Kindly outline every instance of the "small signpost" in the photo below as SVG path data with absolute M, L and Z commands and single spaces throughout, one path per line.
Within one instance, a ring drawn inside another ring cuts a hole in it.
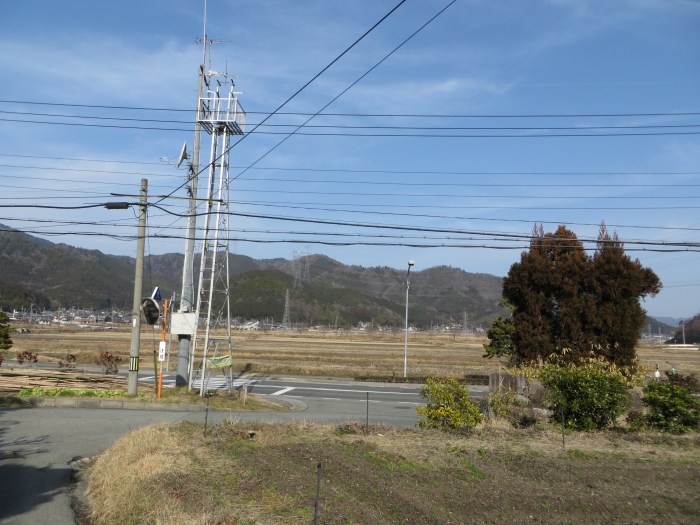
M 166 345 L 167 321 L 169 301 L 166 298 L 163 302 L 162 333 L 162 337 L 159 346 L 158 355 L 159 369 L 157 391 L 157 399 L 161 398 L 163 379 L 163 364 L 166 358 Z

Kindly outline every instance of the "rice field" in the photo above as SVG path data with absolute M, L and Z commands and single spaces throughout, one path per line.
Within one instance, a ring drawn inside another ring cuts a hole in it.
M 235 332 L 233 338 L 233 355 L 236 369 L 259 373 L 356 377 L 399 377 L 403 375 L 404 346 L 404 333 L 396 332 Z M 498 370 L 505 363 L 484 358 L 483 344 L 488 340 L 483 336 L 459 333 L 451 334 L 425 332 L 409 334 L 407 350 L 409 376 L 424 377 L 429 376 L 460 377 L 466 375 L 484 375 Z M 122 359 L 121 363 L 124 367 L 130 351 L 131 330 L 129 326 L 115 328 L 109 331 L 40 326 L 27 333 L 13 333 L 14 344 L 8 357 L 24 351 L 35 352 L 40 362 L 57 363 L 68 354 L 74 354 L 79 364 L 98 364 L 100 353 L 109 352 Z M 674 347 L 640 339 L 638 350 L 640 363 L 652 374 L 657 362 L 662 371 L 674 368 L 681 373 L 700 373 L 700 350 L 696 347 Z M 146 327 L 141 334 L 140 351 L 142 368 L 153 367 L 152 354 L 158 350 L 161 334 L 159 330 Z M 177 338 L 169 338 L 170 368 L 176 367 Z M 213 334 L 220 338 L 225 334 Z

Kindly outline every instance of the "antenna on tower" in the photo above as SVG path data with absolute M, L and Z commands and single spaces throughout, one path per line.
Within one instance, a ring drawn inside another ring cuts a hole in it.
M 187 142 L 184 142 L 177 161 L 176 166 L 179 168 L 185 160 L 188 160 L 187 146 Z

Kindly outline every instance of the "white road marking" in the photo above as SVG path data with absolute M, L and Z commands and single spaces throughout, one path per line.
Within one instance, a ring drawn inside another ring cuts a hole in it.
M 273 393 L 270 395 L 277 396 L 282 395 L 295 389 L 295 387 L 287 387 Z
M 301 385 L 296 387 L 301 390 L 325 391 L 334 392 L 346 392 L 362 394 L 370 393 L 368 394 L 387 395 L 410 395 L 414 396 L 417 395 L 417 392 L 408 392 L 370 391 L 359 389 L 350 389 L 332 388 L 310 387 L 306 387 Z

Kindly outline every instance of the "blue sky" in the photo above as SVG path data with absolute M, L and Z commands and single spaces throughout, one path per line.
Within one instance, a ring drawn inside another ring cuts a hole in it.
M 245 172 L 285 136 L 280 134 L 317 112 L 446 6 L 450 0 L 408 0 L 346 55 L 284 107 L 277 115 L 231 150 L 232 211 L 275 218 L 233 217 L 232 251 L 261 259 L 320 252 L 349 265 L 403 267 L 412 258 L 417 272 L 440 264 L 504 276 L 528 243 L 502 235 L 528 235 L 537 221 L 549 232 L 564 223 L 582 239 L 594 239 L 602 220 L 625 241 L 628 253 L 657 272 L 665 289 L 644 305 L 651 314 L 685 317 L 698 313 L 700 220 L 700 100 L 700 3 L 688 0 L 608 0 L 458 1 L 326 109 L 341 116 L 320 116 Z M 194 0 L 95 2 L 30 0 L 4 3 L 0 26 L 0 223 L 60 242 L 133 257 L 136 220 L 131 210 L 17 208 L 11 204 L 80 206 L 115 200 L 110 193 L 136 194 L 142 177 L 148 178 L 151 195 L 169 194 L 183 184 L 186 173 L 160 160 L 176 157 L 184 140 L 192 145 L 192 111 L 196 104 L 197 70 L 202 58 L 203 2 Z M 233 72 L 250 127 L 274 110 L 397 4 L 398 0 L 314 1 L 266 0 L 251 2 L 208 0 L 207 36 L 231 41 L 212 46 L 211 69 Z M 162 236 L 181 236 L 184 220 L 153 209 L 149 216 L 148 253 L 182 252 L 185 241 Z M 185 212 L 185 200 L 169 199 L 162 203 L 173 213 Z M 285 220 L 281 217 L 338 223 L 333 225 Z M 667 252 L 669 242 L 691 251 Z M 381 229 L 349 224 L 389 226 Z

